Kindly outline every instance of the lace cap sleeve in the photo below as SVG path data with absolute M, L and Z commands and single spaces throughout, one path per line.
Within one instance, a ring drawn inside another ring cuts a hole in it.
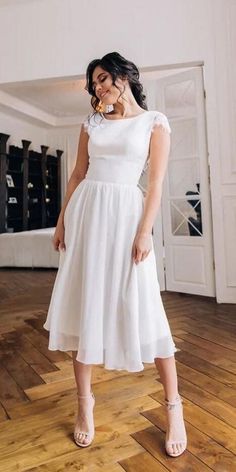
M 90 115 L 89 113 L 84 120 L 83 123 L 84 129 L 89 135 L 89 123 L 90 125 L 89 121 Z
M 154 117 L 154 118 L 151 131 L 152 132 L 154 131 L 155 127 L 160 127 L 165 131 L 169 133 L 171 133 L 171 130 L 168 119 L 167 119 L 166 115 L 158 111 Z

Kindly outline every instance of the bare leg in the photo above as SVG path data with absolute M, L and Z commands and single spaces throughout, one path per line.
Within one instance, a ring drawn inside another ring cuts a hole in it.
M 164 390 L 166 399 L 170 401 L 175 400 L 177 395 L 178 395 L 178 384 L 176 366 L 175 362 L 175 358 L 173 355 L 172 357 L 166 358 L 156 358 L 155 361 L 156 366 L 160 376 L 161 381 L 163 385 Z
M 156 358 L 155 363 L 160 376 L 161 381 L 164 389 L 165 395 L 165 399 L 172 402 L 176 400 L 178 396 L 178 384 L 175 358 L 176 357 L 172 356 L 168 358 Z M 167 409 L 167 415 L 168 429 L 167 427 L 168 434 L 167 439 L 171 441 L 176 441 L 180 440 L 178 444 L 173 444 L 169 449 L 169 453 L 178 453 L 182 452 L 184 448 L 184 444 L 180 441 L 185 437 L 186 433 L 182 410 L 183 409 L 178 406 L 173 409 Z
M 90 394 L 91 390 L 91 385 L 92 365 L 84 364 L 76 360 L 77 351 L 73 351 L 72 353 L 74 372 L 79 396 L 86 396 L 89 398 L 80 398 L 78 406 L 78 414 L 77 421 L 75 427 L 75 434 L 79 431 L 92 431 L 94 427 L 93 414 L 94 401 Z M 86 444 L 90 440 L 82 433 L 78 435 L 78 440 L 82 443 Z

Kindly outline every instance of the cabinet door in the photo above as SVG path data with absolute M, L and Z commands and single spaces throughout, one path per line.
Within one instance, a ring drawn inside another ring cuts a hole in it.
M 32 230 L 42 228 L 42 215 L 43 195 L 43 191 L 42 170 L 41 165 L 42 157 L 41 153 L 33 151 L 29 151 L 28 168 L 28 230 Z
M 6 185 L 5 206 L 4 213 L 5 211 L 5 226 L 4 231 L 9 232 L 18 232 L 23 230 L 24 219 L 23 210 L 24 188 L 24 181 L 23 177 L 24 169 L 24 163 L 23 152 L 22 148 L 11 145 L 9 147 L 9 153 L 7 154 L 6 165 Z
M 59 159 L 55 156 L 47 155 L 46 166 L 46 227 L 52 227 L 56 226 L 59 214 L 58 201 L 58 195 L 60 191 L 59 187 L 60 183 L 58 177 L 58 173 Z

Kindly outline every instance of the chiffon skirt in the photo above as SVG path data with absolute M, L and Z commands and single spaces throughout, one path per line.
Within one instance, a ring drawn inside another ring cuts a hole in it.
M 87 178 L 82 180 L 73 193 L 66 208 L 64 216 L 66 251 L 60 250 L 59 266 L 52 293 L 50 303 L 44 328 L 49 331 L 49 350 L 77 351 L 77 360 L 87 364 L 103 364 L 106 369 L 126 370 L 132 372 L 144 370 L 144 363 L 153 363 L 156 357 L 164 358 L 172 356 L 177 350 L 173 341 L 167 317 L 162 302 L 157 274 L 156 261 L 152 243 L 152 249 L 145 260 L 136 265 L 131 256 L 132 246 L 143 210 L 144 202 L 143 194 L 137 185 L 99 181 Z

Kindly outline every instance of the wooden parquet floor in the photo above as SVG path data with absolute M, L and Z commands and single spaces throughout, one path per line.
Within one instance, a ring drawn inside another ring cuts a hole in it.
M 168 292 L 162 292 L 162 297 L 176 345 L 179 349 L 175 356 L 179 383 L 179 391 L 182 396 L 188 440 L 187 450 L 178 458 L 172 458 L 165 453 L 164 445 L 165 431 L 165 413 L 163 388 L 154 364 L 146 364 L 144 371 L 131 374 L 125 371 L 105 371 L 102 366 L 94 366 L 92 380 L 96 403 L 94 412 L 96 432 L 95 440 L 89 448 L 78 448 L 73 441 L 73 429 L 76 410 L 76 392 L 72 364 L 71 353 L 47 350 L 48 334 L 42 327 L 46 315 L 56 271 L 46 270 L 1 269 L 0 274 L 0 452 L 0 471 L 5 472 L 89 472 L 160 472 L 164 471 L 199 472 L 211 471 L 224 472 L 236 471 L 235 453 L 236 449 L 236 394 L 236 384 L 235 305 L 216 304 L 214 299 Z

